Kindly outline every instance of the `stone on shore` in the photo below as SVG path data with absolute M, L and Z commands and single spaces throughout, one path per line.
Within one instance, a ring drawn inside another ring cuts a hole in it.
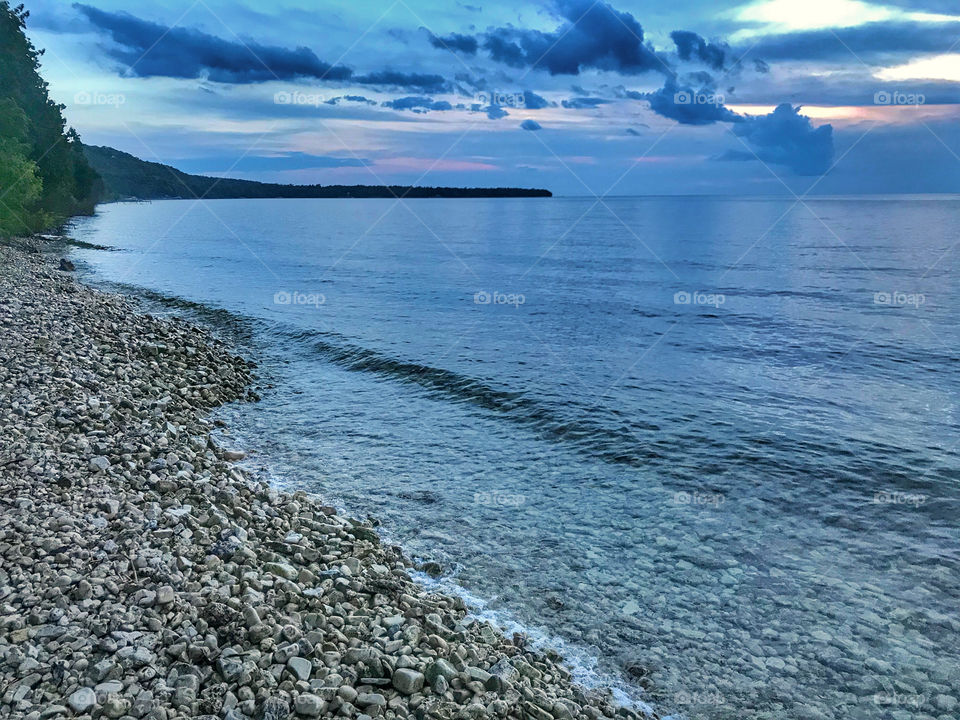
M 394 688 L 403 695 L 410 695 L 420 691 L 424 687 L 425 676 L 421 673 L 408 668 L 402 668 L 395 671 L 392 677 L 392 683 Z
M 96 705 L 96 694 L 92 688 L 80 688 L 71 694 L 66 702 L 75 714 L 84 714 Z
M 232 462 L 243 458 L 241 451 L 221 450 L 207 413 L 225 403 L 254 398 L 251 366 L 206 332 L 179 320 L 141 315 L 129 300 L 89 289 L 58 270 L 59 258 L 0 245 L 0 493 L 7 510 L 0 512 L 0 719 L 37 720 L 71 717 L 116 720 L 288 720 L 292 717 L 405 720 L 613 718 L 617 711 L 610 694 L 577 688 L 554 656 L 536 653 L 469 615 L 461 599 L 428 592 L 412 580 L 413 565 L 397 547 L 382 544 L 373 522 L 347 518 L 308 493 L 279 491 Z M 945 695 L 936 705 L 953 712 Z

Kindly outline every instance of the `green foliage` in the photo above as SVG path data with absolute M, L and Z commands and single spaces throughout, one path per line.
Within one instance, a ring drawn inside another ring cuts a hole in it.
M 49 99 L 47 84 L 39 74 L 39 59 L 42 53 L 31 44 L 24 32 L 28 15 L 21 5 L 12 8 L 7 0 L 0 0 L 0 214 L 0 234 L 34 231 L 59 222 L 73 214 L 91 212 L 101 191 L 99 178 L 86 161 L 79 138 L 73 129 L 67 130 L 62 112 L 65 107 Z

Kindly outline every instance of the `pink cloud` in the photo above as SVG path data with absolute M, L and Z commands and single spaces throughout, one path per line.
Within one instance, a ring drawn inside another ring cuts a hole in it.
M 493 171 L 501 169 L 488 163 L 465 160 L 442 159 L 438 160 L 430 158 L 404 157 L 396 157 L 376 160 L 375 167 L 393 170 L 408 170 L 425 172 L 432 171 Z

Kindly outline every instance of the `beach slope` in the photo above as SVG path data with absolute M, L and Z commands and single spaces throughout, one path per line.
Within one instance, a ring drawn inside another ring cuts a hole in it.
M 461 600 L 428 593 L 408 576 L 412 566 L 397 548 L 383 545 L 370 523 L 350 519 L 302 492 L 288 494 L 254 482 L 234 463 L 242 453 L 215 445 L 206 413 L 220 404 L 252 398 L 252 367 L 205 331 L 182 322 L 143 315 L 131 300 L 93 290 L 73 280 L 72 267 L 45 241 L 34 239 L 0 245 L 0 585 L 0 716 L 36 720 L 60 717 L 173 719 L 202 716 L 275 720 L 291 717 L 592 719 L 605 716 L 636 717 L 634 711 L 615 707 L 609 696 L 576 687 L 557 656 L 529 651 L 521 637 L 506 638 L 490 626 L 470 619 Z

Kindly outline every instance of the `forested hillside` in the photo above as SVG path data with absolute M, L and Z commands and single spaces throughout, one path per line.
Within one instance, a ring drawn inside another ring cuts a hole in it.
M 187 174 L 168 165 L 145 161 L 127 153 L 109 147 L 83 146 L 91 166 L 102 176 L 105 187 L 104 200 L 129 199 L 149 200 L 154 199 L 201 197 L 207 199 L 242 198 L 381 198 L 404 197 L 408 198 L 519 197 L 548 197 L 552 194 L 547 190 L 516 188 L 480 188 L 344 185 L 289 185 Z
M 24 33 L 28 16 L 22 5 L 13 8 L 6 0 L 0 0 L 0 236 L 27 233 L 54 225 L 71 215 L 91 212 L 101 192 L 99 177 L 84 158 L 78 136 L 73 129 L 67 129 L 62 106 L 50 100 L 47 84 L 39 74 L 39 59 L 43 52 L 33 47 Z

